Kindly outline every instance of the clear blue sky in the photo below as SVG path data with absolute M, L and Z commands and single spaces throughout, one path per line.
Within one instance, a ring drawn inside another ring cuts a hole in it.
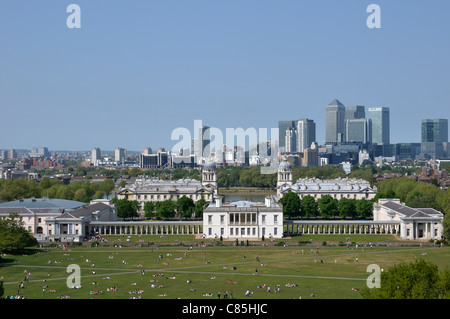
M 177 141 L 171 141 L 171 132 L 179 126 L 193 131 L 194 120 L 202 120 L 205 125 L 220 128 L 277 128 L 278 120 L 313 119 L 317 124 L 317 137 L 319 144 L 325 141 L 325 106 L 336 98 L 346 105 L 382 106 L 391 107 L 391 142 L 420 142 L 420 123 L 423 118 L 450 118 L 450 0 L 416 1 L 345 0 L 341 1 L 263 0 L 140 0 L 104 1 L 60 0 L 36 1 L 2 0 L 0 4 L 0 104 L 1 110 L 0 149 L 46 146 L 51 150 L 91 150 L 94 146 L 108 151 L 120 147 L 140 151 L 145 147 L 170 149 Z M 366 7 L 373 2 L 381 7 L 381 29 L 368 29 Z M 67 5 L 77 3 L 81 9 L 81 29 L 67 29 Z

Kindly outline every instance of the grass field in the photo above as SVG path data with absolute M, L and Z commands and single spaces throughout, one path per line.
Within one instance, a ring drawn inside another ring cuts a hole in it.
M 213 246 L 203 247 L 196 245 L 191 246 L 128 247 L 117 245 L 111 245 L 107 247 L 89 247 L 51 248 L 47 251 L 40 249 L 25 255 L 5 255 L 2 260 L 0 272 L 5 291 L 4 296 L 16 295 L 18 293 L 28 299 L 56 299 L 65 296 L 75 299 L 128 299 L 132 298 L 153 299 L 217 299 L 220 291 L 222 299 L 225 292 L 237 299 L 246 298 L 244 293 L 248 290 L 253 294 L 247 298 L 262 299 L 271 298 L 290 299 L 294 298 L 339 299 L 361 299 L 360 290 L 366 287 L 367 265 L 377 264 L 384 270 L 402 262 L 412 262 L 420 257 L 437 265 L 442 269 L 450 265 L 450 247 L 416 246 L 392 247 L 388 245 L 378 246 L 332 246 L 280 246 L 265 247 L 259 246 Z M 72 289 L 67 287 L 67 266 L 73 264 L 78 265 L 81 270 L 81 289 Z M 122 243 L 124 238 L 109 237 L 108 243 Z M 192 240 L 192 237 L 175 237 L 170 237 L 170 241 Z M 18 292 L 19 282 L 24 281 L 28 273 L 28 280 Z M 128 238 L 133 242 L 143 241 L 139 238 Z M 144 238 L 154 242 L 156 238 Z M 275 292 L 277 285 L 280 291 Z

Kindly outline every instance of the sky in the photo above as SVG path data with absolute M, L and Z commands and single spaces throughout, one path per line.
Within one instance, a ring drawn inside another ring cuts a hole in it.
M 325 106 L 335 99 L 346 105 L 363 105 L 368 107 L 390 107 L 390 143 L 421 142 L 421 120 L 427 118 L 449 118 L 450 111 L 450 18 L 450 0 L 404 0 L 392 1 L 370 0 L 315 1 L 289 0 L 129 0 L 125 1 L 43 0 L 36 1 L 2 0 L 0 4 L 0 149 L 28 149 L 45 146 L 52 150 L 90 151 L 94 146 L 106 151 L 121 147 L 141 152 L 145 147 L 171 149 L 181 138 L 171 139 L 172 132 L 178 128 L 185 128 L 194 135 L 194 120 L 226 132 L 226 128 L 276 129 L 280 120 L 314 119 L 319 145 L 325 141 Z M 367 19 L 372 13 L 366 10 L 371 3 L 380 7 L 381 28 L 368 28 Z M 66 21 L 73 12 L 66 8 L 73 3 L 80 7 L 80 28 L 69 28 Z

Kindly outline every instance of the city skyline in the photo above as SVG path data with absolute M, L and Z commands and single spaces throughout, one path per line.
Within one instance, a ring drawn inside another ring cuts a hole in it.
M 113 151 L 121 145 L 129 150 L 141 151 L 146 147 L 170 149 L 177 142 L 170 139 L 172 131 L 181 126 L 194 133 L 194 120 L 202 120 L 205 125 L 218 128 L 225 132 L 226 128 L 277 128 L 280 120 L 308 118 L 316 122 L 316 138 L 319 144 L 325 143 L 325 106 L 335 98 L 347 106 L 390 107 L 390 143 L 421 142 L 421 123 L 423 119 L 448 119 L 450 100 L 447 94 L 450 45 L 445 39 L 450 30 L 446 15 L 450 6 L 447 0 L 437 1 L 431 6 L 427 1 L 411 1 L 406 4 L 389 1 L 375 1 L 381 8 L 381 29 L 370 29 L 366 24 L 368 2 L 309 2 L 287 1 L 282 4 L 264 1 L 258 3 L 193 1 L 189 3 L 160 2 L 140 3 L 75 1 L 81 7 L 81 29 L 69 29 L 66 25 L 68 3 L 15 1 L 0 3 L 0 39 L 5 47 L 1 50 L 0 101 L 3 119 L 0 129 L 0 149 L 28 149 L 45 145 L 50 150 L 90 151 L 94 147 Z

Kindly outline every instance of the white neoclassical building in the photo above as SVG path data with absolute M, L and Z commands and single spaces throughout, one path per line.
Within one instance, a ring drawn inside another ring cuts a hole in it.
M 431 208 L 412 208 L 407 206 L 398 199 L 379 199 L 378 203 L 375 204 L 373 214 L 374 221 L 395 221 L 399 223 L 399 232 L 402 239 L 414 240 L 415 239 L 441 239 L 443 232 L 443 227 L 442 222 L 444 215 L 440 212 Z
M 281 238 L 283 235 L 283 211 L 281 206 L 267 197 L 265 203 L 245 201 L 241 201 L 223 204 L 220 200 L 216 201 L 216 205 L 211 204 L 203 211 L 203 238 L 238 238 L 242 239 L 259 238 Z
M 152 202 L 168 200 L 176 201 L 183 196 L 190 198 L 195 202 L 201 199 L 211 202 L 214 201 L 214 196 L 218 194 L 217 169 L 215 163 L 207 163 L 203 166 L 202 173 L 202 181 L 191 179 L 169 180 L 169 181 L 156 178 L 148 178 L 144 176 L 137 178 L 134 184 L 120 188 L 117 194 L 118 199 L 136 200 L 139 204 L 139 213 L 143 215 L 143 210 L 145 202 Z
M 342 198 L 356 199 L 360 199 L 364 198 L 368 200 L 374 198 L 377 192 L 376 187 L 372 187 L 368 181 L 360 179 L 342 178 L 324 180 L 316 178 L 303 178 L 293 182 L 293 172 L 291 163 L 284 158 L 283 158 L 278 168 L 277 189 L 277 196 L 281 198 L 285 194 L 289 192 L 293 192 L 298 194 L 302 198 L 305 196 L 313 196 L 316 200 L 325 195 L 329 195 L 338 200 Z

